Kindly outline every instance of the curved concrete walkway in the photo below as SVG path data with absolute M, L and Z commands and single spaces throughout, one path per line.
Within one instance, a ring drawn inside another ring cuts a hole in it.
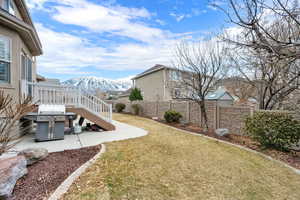
M 27 148 L 46 148 L 50 152 L 58 152 L 66 150 L 75 149 L 92 146 L 98 145 L 103 143 L 123 140 L 140 137 L 144 136 L 149 133 L 143 129 L 139 128 L 126 124 L 115 121 L 112 122 L 116 127 L 116 131 L 92 132 L 83 132 L 78 135 L 65 135 L 65 139 L 61 140 L 45 142 L 34 142 L 34 135 L 28 135 L 23 138 L 21 142 L 16 145 L 12 150 L 17 152 L 23 150 Z M 16 152 L 7 153 L 7 154 L 0 157 L 8 157 L 12 156 L 16 154 Z

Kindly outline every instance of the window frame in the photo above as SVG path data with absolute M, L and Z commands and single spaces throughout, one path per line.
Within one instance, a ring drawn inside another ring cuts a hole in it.
M 22 51 L 21 54 L 21 80 L 24 80 L 28 82 L 33 82 L 33 72 L 34 62 L 33 58 L 32 58 Z M 29 69 L 29 65 L 31 69 L 30 71 Z M 22 65 L 25 63 L 25 66 Z M 23 60 L 24 57 L 24 62 Z M 29 64 L 30 62 L 30 66 Z M 24 67 L 26 68 L 23 68 Z M 30 72 L 32 73 L 29 73 Z
M 2 8 L 10 14 L 15 16 L 16 12 L 15 4 L 14 4 L 13 0 L 3 0 Z
M 180 71 L 174 70 L 170 70 L 170 80 L 173 81 L 178 81 L 182 80 L 182 75 Z
M 12 58 L 12 39 L 9 37 L 4 35 L 0 35 L 0 40 L 3 39 L 8 41 L 9 47 L 9 51 L 8 49 L 9 54 L 9 58 L 8 60 L 0 58 L 0 62 L 6 63 L 8 65 L 7 68 L 8 68 L 7 71 L 7 80 L 0 80 L 0 84 L 10 84 L 11 82 L 11 74 Z
M 182 92 L 180 88 L 175 88 L 174 87 L 173 92 L 174 99 L 178 99 L 182 97 Z

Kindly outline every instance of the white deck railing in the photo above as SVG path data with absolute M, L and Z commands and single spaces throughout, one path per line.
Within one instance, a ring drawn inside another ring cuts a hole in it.
M 40 83 L 28 83 L 28 88 L 33 97 L 33 101 L 38 105 L 45 104 L 53 105 L 53 104 L 57 105 L 61 105 L 83 108 L 96 115 L 101 117 L 103 119 L 108 122 L 112 122 L 112 105 L 107 103 L 93 95 L 92 95 L 85 91 L 81 89 L 75 87 L 62 85 L 52 85 Z

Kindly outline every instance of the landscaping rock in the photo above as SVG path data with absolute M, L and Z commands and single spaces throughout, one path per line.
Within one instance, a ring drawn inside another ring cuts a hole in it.
M 21 155 L 25 157 L 27 161 L 27 165 L 31 165 L 41 160 L 42 160 L 48 156 L 48 150 L 43 148 L 28 148 L 30 149 L 26 149 L 20 152 L 18 155 Z
M 24 156 L 16 156 L 11 158 L 5 159 L 1 159 L 0 162 L 0 199 L 6 199 L 10 197 L 13 191 L 15 185 L 18 179 L 24 176 L 27 172 L 26 164 L 26 160 Z
M 224 136 L 228 134 L 229 134 L 229 130 L 224 128 L 225 129 L 219 129 L 215 130 L 215 133 L 219 136 Z

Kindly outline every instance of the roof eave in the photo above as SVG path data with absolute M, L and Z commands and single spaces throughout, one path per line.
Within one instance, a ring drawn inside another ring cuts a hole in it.
M 38 56 L 42 54 L 43 53 L 42 48 L 42 46 L 40 40 L 34 27 L 24 22 L 12 15 L 11 15 L 5 11 L 0 9 L 0 22 L 1 24 L 6 26 L 9 28 L 14 30 L 19 33 L 19 34 L 22 38 L 33 56 Z
M 159 71 L 166 69 L 170 68 L 169 67 L 163 66 L 162 67 L 148 72 L 143 74 L 143 73 L 132 78 L 131 80 L 135 80 L 145 76 L 153 73 Z

